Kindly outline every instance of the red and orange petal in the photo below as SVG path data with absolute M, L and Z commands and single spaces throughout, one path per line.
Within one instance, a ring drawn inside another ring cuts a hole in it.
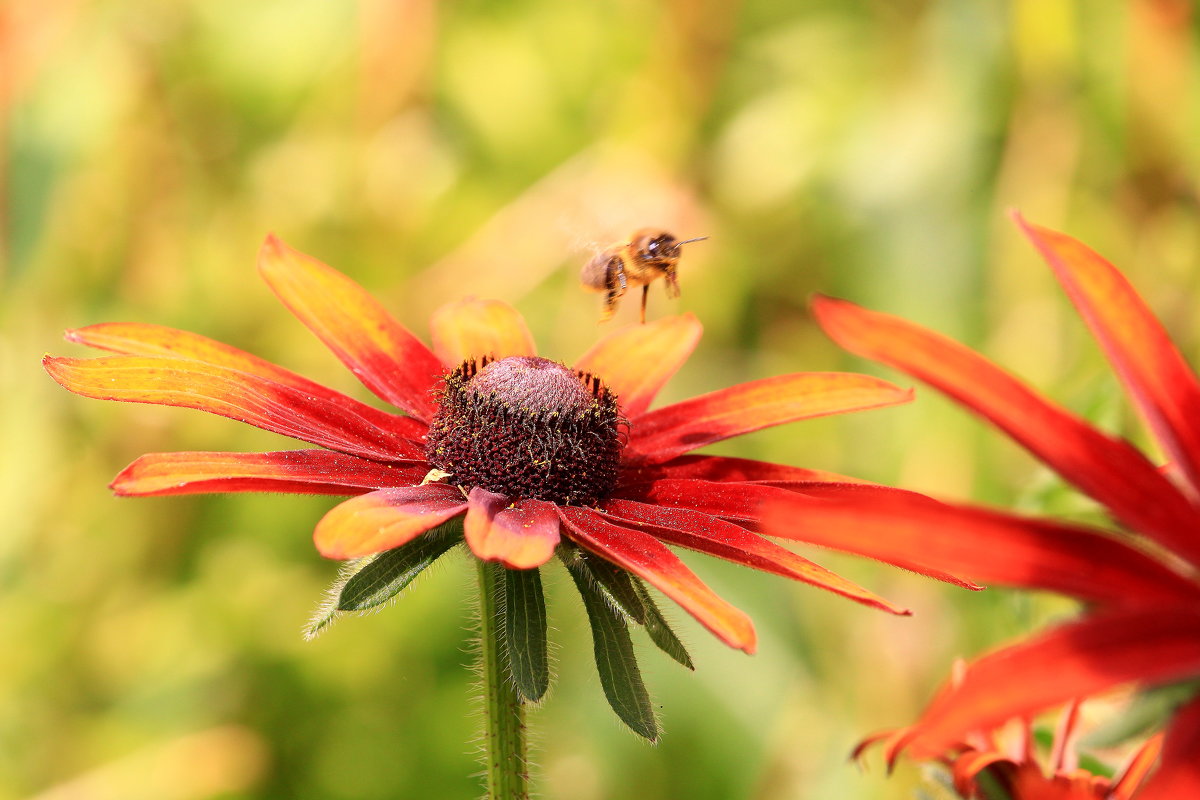
M 1012 716 L 1022 716 L 1133 681 L 1149 685 L 1179 680 L 1200 674 L 1200 611 L 1192 606 L 1155 606 L 1093 614 L 990 654 L 970 664 L 959 683 L 944 687 L 903 741 L 897 744 L 918 759 L 932 758 L 944 752 L 971 730 L 991 728 Z
M 821 297 L 814 299 L 814 310 L 821 325 L 834 340 L 852 352 L 888 364 L 939 389 L 971 411 L 989 420 L 1074 485 L 1109 508 L 1117 518 L 1179 553 L 1200 561 L 1200 539 L 1189 533 L 1200 528 L 1200 513 L 1142 453 L 1124 440 L 1110 437 L 1069 411 L 1046 400 L 1022 382 L 967 347 L 900 318 L 867 310 L 845 301 Z
M 458 488 L 439 484 L 382 489 L 350 499 L 336 506 L 321 519 L 314 532 L 314 544 L 323 556 L 336 559 L 350 559 L 369 555 L 400 546 L 467 510 L 467 503 Z
M 377 396 L 427 423 L 437 408 L 430 391 L 443 376 L 443 364 L 432 351 L 393 317 L 382 305 L 351 279 L 316 259 L 291 248 L 270 235 L 259 253 L 259 271 L 280 300 Z
M 638 464 L 622 465 L 620 485 L 633 485 L 671 478 L 726 482 L 754 483 L 791 488 L 798 488 L 811 483 L 860 483 L 865 484 L 869 482 L 827 471 L 810 469 L 734 457 L 699 455 L 684 455 L 662 464 Z
M 1161 761 L 1157 770 L 1149 779 L 1141 792 L 1136 795 L 1137 800 L 1175 800 L 1200 797 L 1200 760 L 1197 756 L 1200 751 L 1200 697 L 1192 699 L 1176 713 L 1162 741 Z
M 848 373 L 797 373 L 740 384 L 649 412 L 637 418 L 631 430 L 626 459 L 631 462 L 660 463 L 712 443 L 762 429 L 808 418 L 893 405 L 910 401 L 913 393 L 871 376 Z
M 514 502 L 508 497 L 476 487 L 468 495 L 469 506 L 464 523 L 464 538 L 473 553 L 483 561 L 497 561 L 512 569 L 531 569 L 543 565 L 552 557 L 560 539 L 560 521 L 553 503 L 532 499 L 525 499 Z
M 606 521 L 596 511 L 586 508 L 565 506 L 557 509 L 564 523 L 563 533 L 579 545 L 645 580 L 676 602 L 721 640 L 748 653 L 753 653 L 756 647 L 756 637 L 752 623 L 747 616 L 714 593 L 663 544 L 651 535 L 629 527 L 619 526 Z
M 1157 764 L 1162 748 L 1162 734 L 1153 735 L 1135 753 L 1117 780 L 1095 775 L 1077 767 L 1077 757 L 1073 750 L 1080 703 L 1073 702 L 1068 705 L 1054 735 L 1044 769 L 1040 766 L 1034 750 L 1034 738 L 1029 721 L 1011 719 L 1000 729 L 972 731 L 936 759 L 950 765 L 955 790 L 963 797 L 978 797 L 979 775 L 991 767 L 1012 800 L 1042 800 L 1047 797 L 1068 800 L 1131 800 L 1136 795 L 1140 800 L 1146 796 L 1138 793 Z M 878 744 L 885 744 L 885 756 L 890 770 L 900 751 L 919 729 L 919 724 L 910 728 L 880 733 L 863 740 L 855 747 L 852 757 L 858 761 L 865 750 Z M 1008 741 L 1006 733 L 1016 733 L 1016 738 Z M 961 672 L 956 672 L 955 682 L 961 679 Z M 1185 798 L 1189 794 L 1171 795 Z
M 602 510 L 619 524 L 648 532 L 661 541 L 727 560 L 754 569 L 782 576 L 822 588 L 864 604 L 901 615 L 912 613 L 896 606 L 848 580 L 772 542 L 739 526 L 700 512 L 682 508 L 674 508 L 617 499 L 602 502 Z
M 703 327 L 691 313 L 626 328 L 606 336 L 574 363 L 575 369 L 598 376 L 618 398 L 624 414 L 632 421 L 645 412 L 661 388 L 678 370 L 691 354 L 700 339 Z
M 382 460 L 405 460 L 423 458 L 423 449 L 414 436 L 419 432 L 413 420 L 380 411 L 346 397 L 336 401 L 228 367 L 187 359 L 134 356 L 112 356 L 89 359 L 46 357 L 42 360 L 46 370 L 56 381 L 74 393 L 93 398 L 192 408 L 239 420 L 263 429 L 353 455 Z
M 798 492 L 773 492 L 761 514 L 763 533 L 874 558 L 941 579 L 950 574 L 985 583 L 1049 590 L 1110 606 L 1153 605 L 1200 605 L 1200 586 L 1151 557 L 1111 536 L 1105 530 L 956 504 L 942 503 L 921 495 L 889 488 L 846 484 L 813 484 Z
M 430 327 L 434 352 L 447 367 L 454 367 L 468 359 L 489 356 L 497 359 L 512 356 L 537 356 L 535 344 L 522 316 L 510 306 L 500 301 L 469 298 L 442 306 L 433 315 Z
M 1200 381 L 1174 345 L 1166 331 L 1127 279 L 1110 263 L 1074 238 L 1027 222 L 1018 213 L 1015 220 L 1049 264 L 1107 356 L 1132 399 L 1172 461 L 1178 464 L 1194 489 L 1200 492 Z
M 186 359 L 251 375 L 269 384 L 279 384 L 344 407 L 352 413 L 378 413 L 353 398 L 244 351 L 197 334 L 162 326 L 140 323 L 101 323 L 65 332 L 67 340 L 122 355 Z M 420 439 L 425 429 L 423 424 L 411 418 L 389 414 L 387 423 L 391 429 L 413 439 Z
M 323 449 L 305 449 L 262 453 L 194 452 L 153 453 L 139 457 L 114 479 L 110 486 L 118 496 L 152 496 L 223 492 L 277 492 L 344 495 L 363 493 L 386 487 L 404 487 L 419 483 L 428 471 L 428 465 L 422 461 L 400 462 L 380 462 Z

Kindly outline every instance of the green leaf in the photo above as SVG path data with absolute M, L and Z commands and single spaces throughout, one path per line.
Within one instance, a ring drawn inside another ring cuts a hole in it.
M 535 702 L 541 699 L 549 686 L 546 607 L 538 569 L 514 570 L 495 564 L 495 568 L 504 571 L 502 589 L 505 595 L 502 604 L 504 623 L 502 634 L 507 652 L 507 658 L 511 676 L 520 695 L 527 700 Z
M 394 597 L 407 586 L 427 567 L 461 540 L 461 520 L 455 519 L 401 546 L 376 555 L 346 581 L 339 594 L 336 609 L 340 611 L 361 611 L 375 607 Z
M 340 615 L 337 606 L 341 592 L 345 585 L 355 574 L 366 566 L 374 557 L 369 557 L 346 562 L 340 567 L 338 576 L 325 592 L 325 597 L 315 610 L 308 624 L 303 631 L 303 638 L 307 641 L 313 640 L 327 629 Z
M 586 567 L 597 584 L 617 610 L 621 611 L 632 621 L 640 625 L 645 624 L 647 611 L 634 583 L 634 579 L 630 573 L 602 558 L 582 550 L 577 550 L 576 556 Z
M 652 742 L 657 741 L 658 731 L 648 693 L 642 680 L 624 617 L 612 608 L 602 592 L 589 566 L 582 559 L 563 559 L 580 593 L 592 627 L 596 663 L 603 690 L 610 705 L 619 718 L 635 732 Z
M 652 641 L 659 649 L 686 668 L 694 670 L 694 665 L 685 647 L 670 627 L 644 583 L 635 576 L 606 560 L 584 551 L 578 551 L 577 557 L 584 561 L 599 585 L 613 604 L 634 622 L 644 626 Z
M 695 667 L 684 645 L 671 628 L 655 602 L 649 591 L 640 579 L 633 578 L 632 582 L 639 594 L 646 611 L 646 621 L 643 623 L 653 643 L 664 653 L 688 669 L 694 671 Z

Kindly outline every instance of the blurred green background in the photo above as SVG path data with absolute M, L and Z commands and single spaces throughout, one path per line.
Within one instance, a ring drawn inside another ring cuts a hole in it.
M 473 571 L 463 556 L 449 559 L 382 614 L 342 622 L 312 644 L 299 631 L 337 569 L 311 549 L 310 529 L 334 498 L 240 496 L 115 500 L 104 487 L 118 469 L 148 450 L 279 448 L 279 438 L 197 412 L 86 401 L 59 389 L 38 366 L 42 353 L 83 354 L 59 339 L 62 329 L 103 321 L 146 321 L 194 330 L 264 356 L 362 398 L 367 394 L 256 279 L 255 252 L 268 231 L 356 277 L 422 337 L 431 310 L 466 293 L 503 298 L 524 312 L 545 355 L 571 361 L 603 332 L 637 321 L 634 301 L 601 329 L 598 297 L 578 290 L 577 268 L 596 248 L 645 223 L 712 238 L 686 251 L 679 302 L 652 291 L 650 317 L 692 310 L 707 327 L 698 351 L 664 393 L 663 402 L 783 371 L 850 368 L 899 377 L 843 354 L 814 327 L 805 300 L 817 290 L 901 314 L 961 338 L 1109 428 L 1142 439 L 1087 333 L 1006 214 L 1009 208 L 1085 240 L 1125 269 L 1190 354 L 1197 352 L 1198 20 L 1186 0 L 964 0 L 613 2 L 264 1 L 10 0 L 0 7 L 0 118 L 4 123 L 0 335 L 0 798 L 162 800 L 212 798 L 469 798 L 478 796 L 467 633 Z M 910 722 L 958 655 L 971 655 L 1071 609 L 1067 604 L 996 591 L 969 595 L 893 569 L 805 551 L 917 613 L 898 620 L 813 590 L 692 555 L 684 556 L 711 585 L 754 617 L 761 643 L 754 658 L 727 649 L 674 609 L 699 668 L 689 675 L 641 641 L 642 661 L 666 734 L 653 748 L 622 729 L 599 692 L 584 613 L 561 569 L 546 569 L 558 674 L 549 699 L 531 715 L 542 798 L 911 798 L 920 774 L 907 764 L 888 780 L 876 756 L 865 774 L 845 761 L 859 736 Z M 1090 512 L 1013 446 L 929 391 L 913 405 L 753 434 L 715 450 L 858 475 L 948 496 L 1086 515 Z

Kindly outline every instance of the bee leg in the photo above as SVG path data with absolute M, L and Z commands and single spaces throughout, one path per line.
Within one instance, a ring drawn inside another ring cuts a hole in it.
M 649 289 L 649 285 L 644 285 L 641 301 L 640 321 L 643 325 L 646 321 L 646 313 L 647 301 Z
M 669 298 L 675 299 L 680 296 L 680 290 L 677 277 L 675 272 L 671 271 L 666 274 L 665 279 L 665 284 L 666 292 Z

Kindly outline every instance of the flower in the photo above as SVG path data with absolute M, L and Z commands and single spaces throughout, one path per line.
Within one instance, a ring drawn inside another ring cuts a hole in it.
M 955 790 L 964 798 L 992 797 L 988 790 L 999 788 L 1009 800 L 1131 800 L 1145 782 L 1162 749 L 1162 734 L 1155 734 L 1135 750 L 1118 778 L 1114 779 L 1099 775 L 1081 767 L 1075 749 L 1080 721 L 1081 703 L 1072 701 L 1064 710 L 1050 744 L 1049 752 L 1038 758 L 1034 728 L 1029 720 L 1014 719 L 995 729 L 970 731 L 938 759 L 950 769 Z M 914 731 L 910 728 L 873 735 L 860 743 L 853 756 L 858 759 L 868 747 L 882 743 L 891 764 Z M 952 679 L 953 686 L 961 683 L 963 666 L 959 661 Z
M 44 367 L 63 387 L 87 397 L 201 409 L 307 442 L 319 448 L 260 453 L 186 452 L 145 454 L 116 476 L 111 488 L 121 496 L 260 491 L 354 495 L 321 518 L 313 534 L 318 551 L 331 559 L 357 559 L 383 553 L 412 553 L 412 559 L 387 560 L 390 592 L 452 544 L 422 536 L 457 520 L 472 553 L 516 571 L 535 571 L 558 551 L 571 568 L 586 560 L 588 575 L 573 574 L 585 594 L 599 584 L 609 602 L 649 629 L 656 643 L 690 666 L 635 577 L 654 585 L 728 645 L 753 653 L 756 633 L 748 617 L 709 589 L 666 545 L 684 547 L 816 586 L 894 613 L 909 613 L 756 533 L 763 499 L 804 489 L 854 487 L 851 479 L 819 471 L 735 458 L 688 454 L 713 442 L 800 419 L 907 402 L 912 393 L 870 376 L 839 373 L 799 373 L 749 382 L 650 411 L 656 393 L 690 355 L 702 330 L 691 314 L 613 332 L 569 368 L 539 356 L 518 312 L 498 301 L 468 300 L 442 307 L 433 317 L 431 350 L 348 277 L 270 237 L 260 251 L 259 270 L 273 291 L 375 395 L 405 413 L 384 412 L 247 353 L 192 333 L 144 324 L 99 324 L 68 332 L 67 339 L 117 354 L 93 359 L 45 357 Z M 611 609 L 592 603 L 593 624 Z M 535 700 L 545 682 L 526 692 Z
M 1059 592 L 1086 602 L 1082 617 L 1003 648 L 971 663 L 960 681 L 944 687 L 900 743 L 916 758 L 937 757 L 972 729 L 983 729 L 1127 683 L 1159 684 L 1200 678 L 1200 383 L 1141 298 L 1117 269 L 1085 246 L 1062 234 L 1027 223 L 1018 216 L 1016 221 L 1049 264 L 1102 347 L 1133 402 L 1170 460 L 1160 468 L 1128 441 L 1108 435 L 962 345 L 906 321 L 831 298 L 816 298 L 814 310 L 826 333 L 847 349 L 897 368 L 932 385 L 1003 431 L 1070 483 L 1106 507 L 1114 526 L 1104 528 L 937 501 L 896 491 L 872 504 L 816 503 L 794 494 L 764 512 L 766 534 L 783 525 L 811 527 L 810 539 L 933 574 L 949 570 L 975 580 Z M 1139 798 L 1200 797 L 1200 697 L 1194 697 L 1175 713 L 1166 734 L 1161 765 Z

